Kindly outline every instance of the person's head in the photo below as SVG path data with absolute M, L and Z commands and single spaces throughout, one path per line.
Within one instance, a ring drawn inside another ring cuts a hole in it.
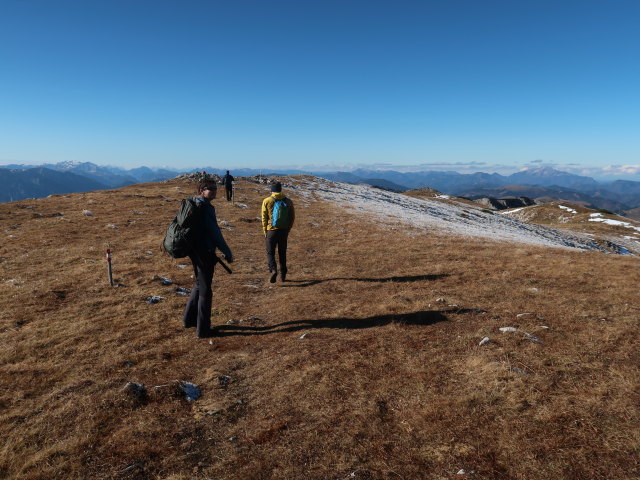
M 217 185 L 215 180 L 211 179 L 203 179 L 198 183 L 197 192 L 200 195 L 204 196 L 208 192 L 212 192 L 214 195 L 210 198 L 215 198 L 215 194 L 217 191 Z
M 228 176 L 230 174 L 229 170 L 227 170 L 226 173 Z
M 282 190 L 282 186 L 280 182 L 277 182 L 271 186 L 271 192 L 278 193 L 280 193 Z

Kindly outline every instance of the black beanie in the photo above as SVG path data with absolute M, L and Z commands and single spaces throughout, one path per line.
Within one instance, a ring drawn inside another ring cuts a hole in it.
M 278 193 L 282 191 L 282 186 L 280 182 L 277 182 L 271 186 L 271 192 L 275 192 Z

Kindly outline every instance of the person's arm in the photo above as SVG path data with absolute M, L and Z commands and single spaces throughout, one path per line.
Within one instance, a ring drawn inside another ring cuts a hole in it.
M 215 209 L 213 209 L 213 221 L 211 225 L 211 232 L 216 248 L 220 250 L 223 254 L 226 260 L 233 263 L 233 256 L 231 251 L 224 238 L 220 229 L 217 223 L 217 218 L 215 214 Z
M 262 224 L 263 233 L 266 237 L 267 227 L 269 223 L 269 213 L 268 204 L 269 198 L 267 198 L 263 200 L 261 212 Z
M 293 203 L 289 198 L 290 204 L 290 224 L 289 229 L 291 229 L 293 227 L 295 218 L 295 211 Z

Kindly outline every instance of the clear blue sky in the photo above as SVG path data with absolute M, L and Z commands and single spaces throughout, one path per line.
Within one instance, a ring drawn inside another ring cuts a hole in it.
M 364 1 L 336 0 L 258 1 L 152 0 L 0 0 L 0 164 L 82 161 L 123 166 L 248 167 L 388 165 L 466 171 L 508 171 L 532 164 L 593 170 L 619 164 L 640 172 L 640 1 L 594 0 L 516 0 Z

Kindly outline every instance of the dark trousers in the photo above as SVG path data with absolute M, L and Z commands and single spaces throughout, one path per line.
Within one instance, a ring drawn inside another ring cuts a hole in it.
M 207 256 L 203 259 L 195 255 L 189 255 L 193 265 L 195 282 L 185 308 L 183 316 L 183 323 L 185 327 L 196 326 L 196 335 L 199 337 L 206 337 L 209 333 L 211 329 L 212 287 L 213 276 L 215 263 L 215 257 L 211 256 Z
M 233 189 L 232 191 L 232 186 L 226 187 L 228 186 L 225 186 L 226 198 L 227 201 L 231 201 L 232 199 L 232 195 Z
M 277 272 L 275 256 L 275 251 L 277 246 L 281 274 L 287 274 L 286 258 L 287 242 L 289 231 L 287 230 L 267 230 L 266 235 L 266 241 L 265 241 L 268 266 L 270 272 Z

